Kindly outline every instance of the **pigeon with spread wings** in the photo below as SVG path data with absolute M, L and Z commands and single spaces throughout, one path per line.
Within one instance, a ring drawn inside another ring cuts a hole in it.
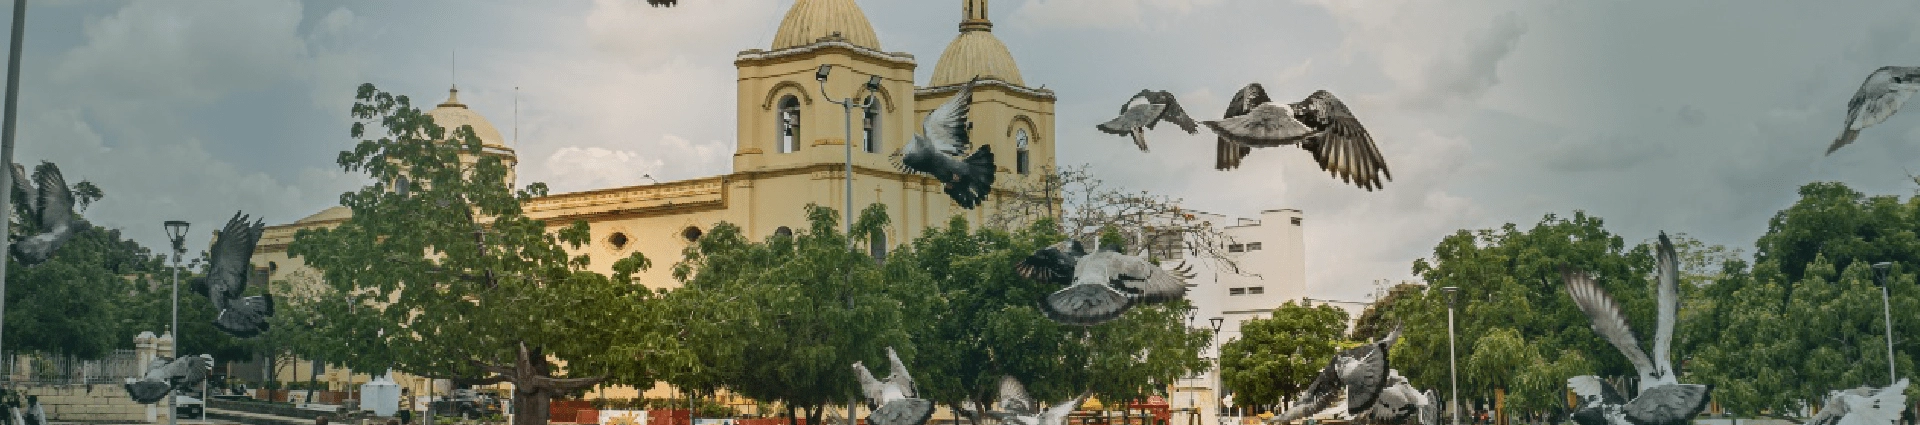
M 1389 351 L 1402 332 L 1397 325 L 1384 339 L 1338 352 L 1323 369 L 1314 382 L 1285 410 L 1266 422 L 1270 424 L 1282 424 L 1318 413 L 1332 406 L 1345 396 L 1347 414 L 1356 416 L 1373 408 L 1382 391 L 1387 388 L 1390 371 L 1388 360 Z
M 1191 135 L 1198 132 L 1198 127 L 1179 104 L 1173 95 L 1166 91 L 1142 90 L 1122 106 L 1119 116 L 1107 122 L 1095 126 L 1098 130 L 1115 135 L 1130 135 L 1137 146 L 1143 153 L 1149 151 L 1144 132 L 1154 128 L 1161 121 L 1172 122 Z
M 210 254 L 211 258 L 206 279 L 209 297 L 218 313 L 213 323 L 218 329 L 240 338 L 253 337 L 269 329 L 267 318 L 274 314 L 272 294 L 242 297 L 249 279 L 254 273 L 250 260 L 264 229 L 263 221 L 256 220 L 250 223 L 247 216 L 237 212 L 220 233 L 216 235 Z
M 999 400 L 996 406 L 998 410 L 986 412 L 987 416 L 994 418 L 1008 425 L 1065 425 L 1069 415 L 1091 396 L 1091 392 L 1085 392 L 1075 397 L 1042 410 L 1038 403 L 1028 395 L 1022 384 L 1010 376 L 1003 376 L 999 387 Z
M 127 378 L 125 386 L 130 397 L 135 401 L 142 404 L 152 404 L 161 400 L 171 391 L 189 392 L 196 390 L 201 381 L 206 380 L 214 361 L 210 355 L 203 354 L 198 356 L 184 356 L 168 360 L 154 359 L 141 379 Z
M 923 134 L 916 134 L 909 143 L 890 156 L 902 172 L 930 175 L 944 183 L 944 190 L 961 208 L 972 209 L 985 200 L 995 179 L 996 168 L 990 146 L 982 146 L 968 155 L 970 125 L 968 120 L 975 79 L 960 87 L 958 94 L 929 113 L 923 122 Z
M 1161 268 L 1141 256 L 1121 254 L 1115 247 L 1104 247 L 1097 252 L 1086 253 L 1078 242 L 1069 240 L 1036 251 L 1014 267 L 1022 277 L 1039 282 L 1068 286 L 1049 295 L 1040 303 L 1041 311 L 1051 319 L 1064 324 L 1084 326 L 1097 325 L 1117 318 L 1136 304 L 1168 302 L 1182 298 L 1187 290 L 1184 280 L 1192 278 L 1191 267 L 1183 263 L 1171 270 Z
M 1237 168 L 1250 149 L 1293 145 L 1309 151 L 1321 168 L 1344 181 L 1370 191 L 1382 188 L 1383 180 L 1392 181 L 1391 172 L 1371 137 L 1349 108 L 1335 96 L 1325 90 L 1317 91 L 1298 103 L 1286 104 L 1272 102 L 1257 82 L 1241 90 L 1229 106 L 1227 117 L 1217 121 L 1202 122 L 1220 137 L 1215 168 L 1223 170 Z
M 1832 142 L 1826 152 L 1827 156 L 1853 142 L 1864 128 L 1880 123 L 1895 114 L 1916 91 L 1920 91 L 1920 67 L 1904 66 L 1884 66 L 1869 75 L 1847 104 L 1847 117 L 1842 134 Z
M 1596 384 L 1597 378 L 1575 377 L 1569 380 L 1570 389 L 1586 403 L 1574 416 L 1583 425 L 1684 425 L 1706 407 L 1712 387 L 1708 385 L 1678 383 L 1676 373 L 1670 361 L 1670 345 L 1678 311 L 1677 255 L 1669 238 L 1663 231 L 1659 236 L 1656 251 L 1657 272 L 1655 341 L 1652 356 L 1642 351 L 1617 303 L 1584 272 L 1566 268 L 1562 271 L 1568 292 L 1577 307 L 1589 318 L 1593 330 L 1625 355 L 1637 372 L 1639 395 L 1622 405 L 1617 395 L 1606 394 L 1604 384 Z
M 21 232 L 11 246 L 11 254 L 24 265 L 35 265 L 46 262 L 83 224 L 74 213 L 74 196 L 57 166 L 50 162 L 43 162 L 33 171 L 31 183 L 27 180 L 24 168 L 16 164 L 13 168 L 14 189 L 18 199 L 17 211 L 21 213 L 23 224 L 30 224 L 36 233 L 28 234 Z
M 1909 384 L 1908 379 L 1902 378 L 1891 386 L 1880 388 L 1864 387 L 1848 390 L 1832 391 L 1818 413 L 1803 424 L 1805 425 L 1883 425 L 1896 423 L 1906 407 L 1905 391 Z
M 884 380 L 876 379 L 862 362 L 855 362 L 853 366 L 863 394 L 868 400 L 868 405 L 872 412 L 867 419 L 872 425 L 921 425 L 931 418 L 934 408 L 932 401 L 918 398 L 908 371 L 892 347 L 888 347 L 886 351 L 890 364 L 890 375 Z

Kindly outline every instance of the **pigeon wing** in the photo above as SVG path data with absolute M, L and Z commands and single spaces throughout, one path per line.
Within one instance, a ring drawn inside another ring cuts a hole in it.
M 1843 136 L 1833 142 L 1827 151 L 1828 155 L 1838 149 L 1851 143 L 1858 131 L 1881 122 L 1893 115 L 1916 90 L 1920 90 L 1920 67 L 1897 67 L 1889 66 L 1880 68 L 1870 75 L 1849 101 L 1847 123 Z M 1902 82 L 1896 82 L 1894 76 L 1899 76 Z
M 1589 318 L 1592 329 L 1624 354 L 1642 378 L 1652 377 L 1656 371 L 1644 352 L 1638 345 L 1620 310 L 1618 304 L 1602 291 L 1586 273 L 1569 269 L 1562 272 L 1567 286 L 1567 290 L 1577 307 Z
M 1906 407 L 1905 391 L 1909 383 L 1905 378 L 1893 385 L 1882 389 L 1868 396 L 1841 396 L 1841 403 L 1829 403 L 1829 405 L 1838 404 L 1845 406 L 1837 425 L 1878 425 L 1895 423 Z
M 1841 391 L 1833 391 L 1827 398 L 1817 413 L 1804 422 L 1803 425 L 1838 425 L 1841 419 L 1847 416 L 1847 404 L 1842 400 L 1845 396 Z
M 1582 406 L 1597 404 L 1623 404 L 1624 399 L 1596 376 L 1590 375 L 1582 375 L 1569 378 L 1568 383 L 1569 388 L 1579 399 Z
M 1096 325 L 1117 318 L 1129 310 L 1132 305 L 1131 298 L 1109 285 L 1103 284 L 1075 284 L 1048 295 L 1041 303 L 1041 311 L 1049 318 L 1062 324 L 1084 326 Z
M 41 232 L 54 232 L 59 231 L 70 232 L 74 216 L 73 208 L 74 204 L 73 195 L 57 166 L 50 162 L 43 162 L 35 171 L 33 176 L 38 186 L 39 223 Z
M 273 298 L 270 294 L 240 298 L 229 302 L 219 303 L 223 305 L 214 321 L 215 327 L 237 338 L 249 338 L 263 333 L 269 329 L 269 323 L 266 319 L 273 315 Z
M 1176 124 L 1184 131 L 1190 134 L 1198 133 L 1198 124 L 1191 119 L 1171 93 L 1166 91 L 1148 91 L 1143 93 L 1151 103 L 1165 106 L 1158 116 L 1158 119 Z
M 1284 424 L 1325 410 L 1333 406 L 1340 399 L 1339 385 L 1340 378 L 1335 369 L 1335 364 L 1331 360 L 1309 387 L 1296 397 L 1294 401 L 1286 410 L 1266 422 L 1270 424 Z
M 1363 350 L 1364 354 L 1358 353 L 1358 363 L 1343 378 L 1347 393 L 1347 407 L 1349 414 L 1358 414 L 1373 406 L 1386 386 L 1389 373 L 1388 352 L 1379 348 L 1379 343 L 1356 347 Z
M 1244 146 L 1259 147 L 1270 147 L 1301 143 L 1316 133 L 1315 129 L 1309 127 L 1295 118 L 1289 107 L 1267 102 L 1256 107 L 1246 114 L 1216 121 L 1206 121 L 1202 122 L 1224 140 Z
M 999 391 L 998 410 L 1020 415 L 1037 415 L 1040 410 L 1037 404 L 1026 391 L 1021 383 L 1011 376 L 1003 376 L 999 384 Z
M 1636 398 L 1622 407 L 1622 412 L 1634 423 L 1659 424 L 1687 423 L 1706 407 L 1710 400 L 1708 396 L 1712 386 L 1693 384 L 1671 384 L 1648 388 L 1640 393 Z
M 206 278 L 210 297 L 214 297 L 217 304 L 237 298 L 243 293 L 251 270 L 250 260 L 259 236 L 256 232 L 260 225 L 248 222 L 249 217 L 240 212 L 235 213 L 215 239 L 210 255 L 209 271 Z
M 1346 182 L 1371 191 L 1382 187 L 1382 177 L 1389 182 L 1392 178 L 1388 166 L 1369 134 L 1344 103 L 1327 91 L 1317 91 L 1296 108 L 1306 113 L 1310 120 L 1318 121 L 1323 126 L 1300 146 L 1310 151 L 1321 168 Z
M 1656 256 L 1658 279 L 1657 298 L 1657 317 L 1652 360 L 1666 383 L 1677 383 L 1676 376 L 1670 360 L 1671 343 L 1678 310 L 1678 262 L 1677 255 L 1670 238 L 1662 231 L 1658 237 Z
M 1079 408 L 1082 403 L 1091 396 L 1091 392 L 1083 392 L 1083 393 L 1067 400 L 1049 407 L 1041 416 L 1040 425 L 1065 425 L 1066 420 L 1071 413 Z
M 1184 297 L 1188 289 L 1184 281 L 1167 270 L 1139 257 L 1109 254 L 1121 265 L 1122 271 L 1113 281 L 1127 292 L 1133 294 L 1137 302 L 1149 303 L 1173 301 Z
M 1245 115 L 1251 111 L 1255 106 L 1272 102 L 1259 83 L 1252 83 L 1239 90 L 1229 104 L 1223 118 L 1233 118 Z M 1240 165 L 1242 159 L 1251 152 L 1251 147 L 1243 145 L 1224 136 L 1219 136 L 1217 142 L 1216 170 L 1228 170 L 1236 168 Z
M 871 402 L 881 402 L 884 386 L 882 382 L 875 378 L 867 368 L 861 363 L 857 362 L 852 365 L 861 389 L 861 393 Z
M 1067 240 L 1037 251 L 1023 260 L 1015 266 L 1015 270 L 1020 276 L 1034 281 L 1064 285 L 1072 284 L 1077 260 L 1086 254 L 1082 251 L 1077 253 L 1074 248 L 1078 246 L 1077 241 Z
M 917 396 L 913 389 L 912 379 L 906 367 L 892 347 L 887 347 L 887 354 L 890 364 L 890 375 L 887 379 L 887 385 L 896 386 L 902 395 L 911 398 Z
M 908 398 L 889 401 L 876 409 L 867 417 L 867 423 L 873 425 L 921 425 L 926 423 L 932 416 L 934 409 L 933 403 L 927 400 L 914 398 Z
M 923 131 L 927 139 L 931 141 L 935 149 L 945 154 L 955 156 L 964 155 L 969 149 L 971 145 L 968 133 L 968 121 L 974 80 L 961 87 L 955 96 L 930 112 L 923 122 Z

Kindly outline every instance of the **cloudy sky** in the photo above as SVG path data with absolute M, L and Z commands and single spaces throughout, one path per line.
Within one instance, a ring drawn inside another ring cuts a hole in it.
M 1607 219 L 1609 229 L 1636 243 L 1665 228 L 1748 251 L 1772 214 L 1794 202 L 1799 184 L 1834 179 L 1871 194 L 1912 195 L 1909 158 L 1920 158 L 1920 112 L 1894 117 L 1829 158 L 1820 154 L 1840 130 L 1846 101 L 1868 72 L 1885 64 L 1920 65 L 1920 2 L 1473 0 L 999 0 L 993 2 L 994 33 L 1009 46 L 1027 83 L 1056 91 L 1061 164 L 1086 164 L 1110 183 L 1181 197 L 1193 208 L 1239 217 L 1274 208 L 1302 209 L 1307 217 L 1308 279 L 1316 297 L 1362 300 L 1375 279 L 1411 279 L 1410 266 L 1445 234 L 1584 210 Z M 72 181 L 93 180 L 108 196 L 85 214 L 157 248 L 165 243 L 161 221 L 180 218 L 197 224 L 190 245 L 204 246 L 210 230 L 239 208 L 282 224 L 337 203 L 337 195 L 362 183 L 333 162 L 349 144 L 347 113 L 355 85 L 365 82 L 435 104 L 457 80 L 464 100 L 511 136 L 517 87 L 520 176 L 569 191 L 711 175 L 728 173 L 734 135 L 734 54 L 767 45 L 791 0 L 683 0 L 679 8 L 649 8 L 640 0 L 516 1 L 34 0 L 28 11 L 16 162 L 58 161 Z M 1230 93 L 1258 81 L 1278 98 L 1293 99 L 1324 88 L 1340 95 L 1367 124 L 1397 178 L 1381 192 L 1366 192 L 1330 179 L 1298 149 L 1257 150 L 1240 171 L 1214 172 L 1212 138 L 1157 130 L 1152 155 L 1090 128 L 1141 87 L 1170 90 L 1197 117 L 1218 116 Z M 886 50 L 918 56 L 921 84 L 956 31 L 962 1 L 861 0 Z

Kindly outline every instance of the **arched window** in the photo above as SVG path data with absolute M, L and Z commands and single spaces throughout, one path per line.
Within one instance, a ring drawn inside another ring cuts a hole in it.
M 1016 130 L 1015 136 L 1016 148 L 1016 172 L 1023 175 L 1029 174 L 1030 170 L 1030 158 L 1029 147 L 1030 137 L 1026 130 L 1024 128 Z
M 869 247 L 871 256 L 878 261 L 884 261 L 887 254 L 887 239 L 884 232 L 874 232 L 871 237 Z
M 782 153 L 788 153 L 797 152 L 800 148 L 800 136 L 799 132 L 800 122 L 800 104 L 798 99 L 791 94 L 782 98 L 778 104 L 778 126 L 779 138 L 777 152 Z
M 793 233 L 791 229 L 786 226 L 780 226 L 775 230 L 774 234 L 778 236 L 785 237 L 792 237 Z
M 880 107 L 878 99 L 870 95 L 866 101 L 870 105 L 865 109 L 864 116 L 864 150 L 868 153 L 879 153 L 881 143 L 880 136 L 881 128 Z

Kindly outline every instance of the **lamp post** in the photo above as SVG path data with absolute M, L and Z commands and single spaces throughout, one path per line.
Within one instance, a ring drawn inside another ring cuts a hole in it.
M 4 123 L 0 125 L 0 166 L 10 166 L 13 162 L 13 152 L 17 105 L 18 81 L 26 5 L 26 0 L 15 0 L 14 4 L 5 99 Z M 11 214 L 14 200 L 11 200 L 11 190 L 0 190 L 0 206 L 4 206 L 6 212 Z M 4 300 L 6 269 L 6 260 L 0 257 L 0 300 Z M 11 181 L 11 172 L 0 177 L 0 187 L 12 187 L 20 183 Z M 10 230 L 8 220 L 0 220 L 0 234 L 7 234 Z M 0 252 L 11 252 L 11 241 L 0 241 Z M 10 379 L 11 371 L 0 375 L 0 380 Z M 0 317 L 4 316 L 4 303 L 0 301 Z
M 1459 413 L 1457 375 L 1457 368 L 1454 321 L 1454 307 L 1458 291 L 1457 287 L 1448 286 L 1440 288 L 1447 297 L 1449 344 L 1449 355 L 1451 388 L 1449 409 L 1451 413 L 1451 417 L 1454 425 L 1459 425 Z
M 1883 295 L 1883 309 L 1889 360 L 1889 369 L 1890 385 L 1898 379 L 1895 369 L 1895 360 L 1891 330 L 1890 301 L 1890 287 L 1887 281 L 1892 265 L 1891 261 L 1872 264 L 1876 285 L 1882 289 Z
M 181 220 L 167 220 L 163 224 L 173 249 L 172 292 L 172 317 L 168 330 L 173 338 L 173 353 L 176 360 L 182 357 L 181 335 L 178 324 L 178 275 L 181 257 L 185 252 L 184 238 L 189 227 L 189 223 Z M 170 425 L 177 425 L 178 412 L 177 411 L 179 393 L 169 394 L 167 412 Z
M 1197 425 L 1199 416 L 1197 397 L 1197 391 L 1192 391 L 1193 386 L 1189 386 L 1189 392 L 1190 420 L 1189 425 Z M 1194 306 L 1190 305 L 1186 308 L 1186 324 L 1190 330 L 1193 326 L 1198 308 Z
M 853 98 L 834 99 L 827 91 L 825 83 L 832 68 L 832 64 L 823 64 L 817 69 L 816 76 L 822 95 L 831 102 L 843 106 L 845 129 L 845 138 L 843 142 L 846 154 L 846 194 L 846 209 L 845 226 L 849 249 L 853 248 L 853 242 L 851 232 L 851 226 L 853 219 L 853 185 L 852 181 L 853 175 L 851 131 L 851 111 L 856 107 Z M 868 81 L 862 88 L 869 92 L 877 92 L 881 82 L 881 77 L 877 75 L 871 75 Z M 874 99 L 865 99 L 856 106 L 863 110 L 872 106 Z
M 1213 395 L 1218 401 L 1222 396 L 1224 389 L 1222 371 L 1220 368 L 1222 356 L 1217 353 L 1213 356 L 1216 381 L 1215 389 Z M 1209 321 L 1213 331 L 1213 335 L 1210 339 L 1211 346 L 1217 346 L 1220 332 L 1225 319 L 1219 316 L 1210 317 Z M 1216 416 L 1224 414 L 1224 406 L 1217 409 Z

